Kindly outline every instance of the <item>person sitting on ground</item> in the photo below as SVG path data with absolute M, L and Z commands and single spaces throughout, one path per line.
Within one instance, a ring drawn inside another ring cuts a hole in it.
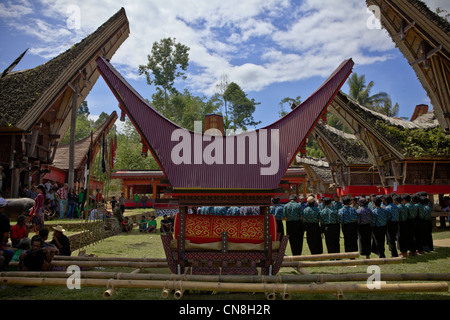
M 14 254 L 11 260 L 11 262 L 19 262 L 21 253 L 25 251 L 25 252 L 31 249 L 31 239 L 27 237 L 25 237 L 21 239 L 17 245 L 17 249 Z M 10 267 L 11 272 L 12 271 L 17 269 L 13 267 Z
M 10 236 L 13 248 L 17 248 L 17 246 L 22 239 L 28 236 L 28 232 L 26 226 L 25 227 L 26 218 L 24 215 L 20 215 L 17 220 L 17 224 L 12 227 L 11 228 L 10 232 Z
M 43 243 L 42 238 L 36 235 L 31 238 L 31 250 L 22 252 L 19 258 L 19 270 L 28 271 L 49 271 L 51 268 L 51 262 L 52 260 L 48 249 L 42 247 Z
M 147 232 L 151 233 L 150 232 L 156 233 L 157 231 L 157 224 L 156 217 L 152 215 L 150 221 L 148 222 L 147 231 Z
M 39 231 L 39 235 L 42 239 L 43 240 L 43 244 L 42 247 L 48 249 L 50 254 L 53 260 L 54 255 L 59 255 L 59 250 L 56 246 L 52 244 L 48 241 L 49 231 L 47 228 L 45 228 Z
M 53 227 L 54 232 L 52 241 L 49 243 L 54 245 L 58 248 L 59 252 L 59 255 L 64 256 L 70 256 L 71 254 L 70 242 L 67 236 L 62 233 L 66 230 L 61 226 L 55 226 L 57 227 Z
M 146 219 L 145 215 L 142 215 L 140 220 L 138 222 L 139 228 L 139 232 L 145 232 L 147 231 L 147 227 L 148 221 Z
M 130 221 L 129 223 L 129 218 L 127 217 L 125 217 L 121 224 L 122 228 L 123 233 L 124 232 L 128 232 L 127 233 L 131 231 L 133 226 L 133 225 Z
M 160 223 L 161 224 L 160 231 L 164 233 L 172 231 L 171 230 L 172 224 L 168 218 L 168 216 L 166 215 L 164 215 L 163 218 Z

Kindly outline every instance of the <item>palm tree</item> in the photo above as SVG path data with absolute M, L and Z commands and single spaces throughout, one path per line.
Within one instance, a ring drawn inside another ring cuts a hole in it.
M 374 85 L 374 81 L 370 81 L 366 87 L 365 80 L 365 75 L 359 76 L 354 72 L 348 80 L 349 90 L 349 96 L 363 106 L 391 117 L 396 116 L 399 108 L 398 104 L 397 102 L 393 108 L 390 96 L 385 92 L 380 92 L 371 96 L 370 92 Z
M 351 98 L 355 100 L 360 104 L 364 106 L 369 108 L 379 104 L 380 102 L 384 102 L 388 95 L 387 93 L 381 92 L 371 96 L 370 93 L 375 83 L 372 80 L 366 87 L 365 80 L 365 75 L 360 76 L 359 77 L 357 73 L 353 73 L 348 81 L 349 89 L 349 94 Z

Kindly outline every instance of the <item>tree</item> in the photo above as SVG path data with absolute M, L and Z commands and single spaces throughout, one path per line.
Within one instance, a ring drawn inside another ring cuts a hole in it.
M 290 110 L 293 104 L 296 106 L 298 106 L 301 102 L 301 96 L 297 96 L 294 100 L 294 98 L 286 97 L 280 101 L 279 105 L 280 107 L 279 116 L 282 117 L 289 113 L 290 111 L 286 111 L 285 107 L 287 104 L 288 110 Z
M 370 81 L 366 87 L 365 80 L 365 75 L 360 76 L 359 77 L 357 73 L 353 73 L 350 77 L 348 81 L 349 89 L 349 96 L 356 101 L 361 105 L 369 108 L 379 104 L 383 102 L 388 96 L 388 94 L 384 92 L 381 92 L 374 95 L 369 95 L 374 85 L 374 81 Z
M 153 84 L 157 86 L 157 90 L 164 93 L 164 106 L 167 107 L 169 94 L 177 91 L 174 87 L 174 82 L 176 78 L 180 77 L 184 80 L 186 78 L 183 71 L 186 71 L 189 61 L 189 56 L 188 52 L 190 48 L 180 43 L 176 43 L 176 39 L 168 38 L 160 40 L 159 42 L 154 42 L 151 52 L 147 57 L 148 61 L 147 65 L 139 65 L 139 75 L 145 74 L 149 85 Z
M 228 119 L 227 101 L 224 98 L 224 94 L 226 90 L 230 83 L 227 75 L 225 74 L 223 74 L 220 79 L 219 83 L 216 84 L 216 96 L 221 98 L 223 100 L 224 112 L 224 116 Z
M 380 92 L 371 96 L 370 92 L 374 85 L 374 81 L 370 81 L 366 87 L 365 80 L 365 75 L 359 76 L 354 72 L 348 80 L 349 90 L 349 96 L 354 100 L 358 102 L 359 104 L 377 112 L 381 113 L 390 117 L 396 116 L 398 114 L 399 108 L 398 102 L 392 107 L 392 102 L 390 96 L 385 92 Z
M 89 116 L 90 112 L 89 110 L 87 101 L 84 100 L 81 104 L 78 110 L 78 115 L 83 115 L 83 114 L 87 116 Z
M 253 115 L 256 109 L 256 107 L 259 103 L 255 102 L 255 100 L 247 98 L 247 94 L 242 90 L 238 84 L 231 82 L 228 86 L 224 93 L 223 98 L 228 103 L 229 107 L 229 116 L 226 117 L 229 122 L 229 127 L 224 129 L 232 129 L 236 131 L 238 129 L 247 130 L 247 126 L 255 126 L 262 122 L 261 121 L 257 122 L 254 120 Z

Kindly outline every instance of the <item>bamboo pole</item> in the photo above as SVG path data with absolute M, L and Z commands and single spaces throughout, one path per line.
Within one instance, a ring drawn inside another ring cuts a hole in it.
M 63 256 L 55 255 L 53 260 L 75 261 L 119 261 L 140 262 L 167 262 L 167 258 L 139 258 L 117 257 L 101 257 L 79 256 Z
M 51 265 L 61 267 L 72 265 L 76 265 L 80 267 L 117 267 L 146 268 L 168 268 L 168 262 L 152 262 L 136 261 L 134 262 L 126 260 L 118 261 L 114 261 L 106 260 L 108 261 L 72 260 L 58 260 L 52 260 Z M 402 263 L 403 258 L 387 258 L 383 259 L 366 259 L 348 260 L 326 261 L 301 261 L 283 262 L 281 267 L 291 267 L 295 268 L 314 267 L 337 266 L 369 265 L 391 264 Z M 10 267 L 18 267 L 18 262 L 10 262 Z
M 116 261 L 72 261 L 56 260 L 51 261 L 51 266 L 60 267 L 66 267 L 72 265 L 76 265 L 81 268 L 86 267 L 84 268 L 103 267 L 120 267 L 141 268 L 139 269 L 146 268 L 167 268 L 168 264 L 165 262 L 138 262 Z M 12 267 L 18 267 L 18 262 L 11 262 L 8 264 Z
M 269 284 L 265 283 L 252 284 L 246 283 L 225 283 L 209 282 L 187 281 L 162 281 L 140 280 L 128 280 L 94 279 L 90 278 L 88 279 L 80 279 L 80 286 L 85 287 L 102 287 L 118 289 L 119 288 L 165 289 L 178 290 L 195 290 L 231 292 L 254 292 L 265 293 L 270 292 L 282 294 L 283 293 L 321 294 L 328 293 L 395 293 L 418 292 L 448 292 L 448 285 L 446 282 L 426 283 L 380 284 L 378 289 L 371 289 L 365 284 L 287 284 L 273 283 Z M 67 279 L 61 278 L 37 278 L 15 277 L 0 277 L 0 283 L 4 285 L 57 286 L 67 286 Z
M 77 260 L 100 261 L 121 261 L 144 262 L 165 262 L 168 260 L 165 258 L 138 258 L 116 257 L 99 257 L 77 256 L 55 256 L 54 259 L 59 260 Z M 357 252 L 352 252 L 348 253 L 341 253 L 325 254 L 315 255 L 293 256 L 285 256 L 282 260 L 288 262 L 301 261 L 314 261 L 334 259 L 356 258 L 361 255 Z
M 301 261 L 283 262 L 281 267 L 292 267 L 296 268 L 313 267 L 339 266 L 367 265 L 393 264 L 394 264 L 403 262 L 403 258 L 399 257 L 400 258 L 392 258 L 370 259 L 343 260 L 327 261 Z
M 139 273 L 87 271 L 81 271 L 80 276 L 83 278 L 95 278 L 125 280 L 142 280 L 181 281 L 179 280 L 192 281 L 223 282 L 270 283 L 274 282 L 283 283 L 297 283 L 308 282 L 306 283 L 316 282 L 320 283 L 327 282 L 366 281 L 373 275 L 366 273 L 344 274 L 318 274 L 296 275 L 257 276 L 243 275 L 181 275 L 167 274 Z M 450 281 L 450 273 L 402 273 L 398 274 L 392 273 L 387 274 L 383 273 L 380 276 L 380 281 Z M 23 271 L 6 271 L 0 273 L 0 277 L 7 277 L 66 278 L 72 275 L 70 273 L 54 271 L 43 272 Z
M 285 256 L 282 261 L 289 261 L 287 262 L 298 261 L 316 261 L 323 260 L 336 259 L 357 258 L 360 256 L 359 252 L 346 252 L 342 253 L 333 253 L 327 254 L 309 255 L 289 256 Z

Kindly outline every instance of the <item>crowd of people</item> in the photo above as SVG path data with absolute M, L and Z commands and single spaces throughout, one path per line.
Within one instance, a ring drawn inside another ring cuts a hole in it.
M 5 199 L 0 196 L 0 270 L 14 270 L 9 267 L 10 262 L 18 262 L 17 270 L 32 271 L 46 271 L 51 270 L 51 261 L 55 255 L 70 256 L 71 252 L 70 242 L 68 238 L 64 233 L 65 231 L 62 226 L 56 226 L 52 227 L 53 234 L 52 239 L 48 241 L 50 231 L 46 228 L 35 229 L 29 216 L 21 215 L 19 216 L 15 225 L 11 227 L 10 219 L 4 212 L 7 203 Z M 32 231 L 37 232 L 30 238 Z
M 328 253 L 340 253 L 341 232 L 342 232 L 345 252 L 358 252 L 367 258 L 373 253 L 384 259 L 386 242 L 392 257 L 408 257 L 433 251 L 432 223 L 431 218 L 431 204 L 426 193 L 422 192 L 412 195 L 407 194 L 399 195 L 395 194 L 380 196 L 372 195 L 369 199 L 364 195 L 358 198 L 353 198 L 345 196 L 340 199 L 336 194 L 332 200 L 329 196 L 317 198 L 311 194 L 306 200 L 299 202 L 296 196 L 291 196 L 288 203 L 284 205 L 280 204 L 278 199 L 272 199 L 271 213 L 275 215 L 279 233 L 284 234 L 284 225 L 281 221 L 285 220 L 286 230 L 293 255 L 302 255 L 304 234 L 311 254 L 322 254 L 324 251 L 322 238 L 324 238 L 326 248 Z
M 413 256 L 427 252 L 433 251 L 433 246 L 431 212 L 431 204 L 425 191 L 412 195 L 406 194 L 400 195 L 394 194 L 379 196 L 375 195 L 356 197 L 317 197 L 312 194 L 301 199 L 296 196 L 291 196 L 288 203 L 283 205 L 278 198 L 273 198 L 270 213 L 274 215 L 276 220 L 278 233 L 288 235 L 291 249 L 293 255 L 302 255 L 304 235 L 311 254 L 323 254 L 325 245 L 328 253 L 340 253 L 341 231 L 345 252 L 358 252 L 369 259 L 372 252 L 376 254 L 381 258 L 386 258 L 385 246 L 387 242 L 391 257 L 406 256 Z M 192 208 L 192 213 L 207 215 L 239 216 L 260 215 L 260 208 L 248 206 L 238 207 L 213 206 Z

